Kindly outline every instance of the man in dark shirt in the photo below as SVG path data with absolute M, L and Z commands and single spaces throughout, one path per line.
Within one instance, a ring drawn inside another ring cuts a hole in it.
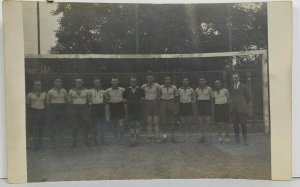
M 137 85 L 137 79 L 133 77 L 131 78 L 130 79 L 130 84 L 131 86 L 125 90 L 124 94 L 125 102 L 128 106 L 127 111 L 127 117 L 129 124 L 130 129 L 131 145 L 134 145 L 139 142 L 140 132 L 140 121 L 142 118 L 142 107 L 141 102 L 143 101 L 144 97 L 144 91 L 140 88 Z

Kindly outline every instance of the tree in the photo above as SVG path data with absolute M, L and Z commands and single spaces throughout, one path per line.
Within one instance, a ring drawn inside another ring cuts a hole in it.
M 217 4 L 170 5 L 148 4 L 142 4 L 137 6 L 133 4 L 99 4 L 77 3 L 59 3 L 57 9 L 52 13 L 55 15 L 62 15 L 58 21 L 60 26 L 56 32 L 57 40 L 57 45 L 51 48 L 51 53 L 136 53 L 138 48 L 138 53 L 183 53 L 206 52 L 215 52 L 235 50 L 248 50 L 267 47 L 267 3 Z

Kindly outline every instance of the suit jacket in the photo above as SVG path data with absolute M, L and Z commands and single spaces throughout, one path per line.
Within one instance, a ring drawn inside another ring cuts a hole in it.
M 234 108 L 240 113 L 243 113 L 248 114 L 249 110 L 249 106 L 251 99 L 251 95 L 248 87 L 245 85 L 241 83 L 240 83 L 238 88 L 236 91 L 233 86 L 230 90 L 231 102 L 231 109 L 235 109 Z

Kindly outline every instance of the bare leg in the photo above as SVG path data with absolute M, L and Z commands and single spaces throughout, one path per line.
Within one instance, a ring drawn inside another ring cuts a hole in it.
M 187 126 L 186 121 L 184 116 L 180 116 L 180 120 L 181 124 L 180 125 L 180 129 L 183 135 L 186 136 L 186 132 Z
M 221 122 L 217 122 L 218 129 L 219 143 L 222 143 L 222 139 L 223 141 L 222 137 L 223 127 L 223 123 Z
M 228 144 L 229 140 L 229 124 L 226 122 L 223 123 L 225 130 L 226 141 Z
M 141 122 L 137 121 L 135 123 L 135 131 L 136 135 L 135 133 L 137 139 L 139 139 L 140 135 L 140 123 Z
M 124 129 L 123 120 L 121 119 L 119 119 L 118 124 L 119 131 L 119 135 L 121 142 L 121 144 L 123 144 L 124 138 Z
M 152 116 L 148 116 L 147 119 L 148 127 L 147 131 L 148 129 L 148 137 L 149 139 L 152 135 Z
M 158 140 L 160 132 L 159 131 L 159 127 L 158 116 L 153 116 L 153 118 L 155 129 L 155 136 Z
M 134 137 L 135 131 L 135 122 L 133 121 L 131 121 L 129 125 L 130 129 L 130 136 L 131 138 Z
M 202 143 L 206 142 L 205 141 L 206 129 L 206 117 L 204 116 L 200 116 L 199 119 L 200 123 L 201 133 L 202 136 L 199 142 Z

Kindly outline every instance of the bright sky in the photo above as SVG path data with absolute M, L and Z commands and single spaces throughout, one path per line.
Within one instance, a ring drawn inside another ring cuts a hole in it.
M 58 28 L 57 20 L 60 16 L 52 16 L 51 13 L 52 10 L 55 10 L 57 5 L 54 3 L 49 4 L 49 3 L 40 2 L 40 23 L 41 45 L 41 54 L 48 54 L 51 47 L 55 45 L 56 39 L 54 31 Z M 23 2 L 24 32 L 25 54 L 37 54 L 38 49 L 37 30 L 37 2 Z

